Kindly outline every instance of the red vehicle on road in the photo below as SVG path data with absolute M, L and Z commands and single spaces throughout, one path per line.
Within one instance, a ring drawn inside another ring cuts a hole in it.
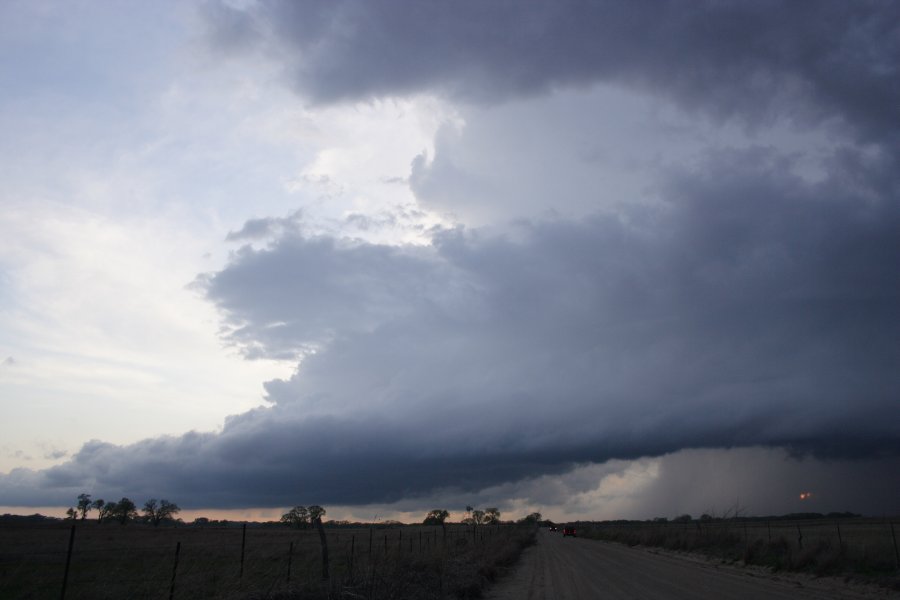
M 576 529 L 573 527 L 564 527 L 563 532 L 563 537 L 568 536 L 577 537 L 576 534 Z

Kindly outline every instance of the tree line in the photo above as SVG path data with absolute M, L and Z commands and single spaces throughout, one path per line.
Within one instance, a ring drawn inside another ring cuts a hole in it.
M 466 515 L 461 521 L 462 524 L 475 526 L 484 525 L 495 525 L 501 523 L 501 512 L 495 507 L 491 507 L 483 509 L 478 509 L 471 506 L 466 506 Z M 423 521 L 423 525 L 440 526 L 444 527 L 450 513 L 445 509 L 435 509 L 428 512 Z M 538 512 L 534 512 L 516 522 L 519 524 L 539 524 L 542 520 L 542 515 Z
M 326 513 L 326 509 L 317 505 L 312 505 L 308 507 L 297 505 L 289 510 L 287 513 L 283 514 L 280 520 L 283 523 L 301 528 L 306 528 L 321 523 L 321 519 Z
M 163 521 L 172 520 L 181 509 L 176 504 L 165 499 L 158 500 L 154 498 L 147 500 L 142 508 L 143 516 L 139 512 L 137 506 L 131 499 L 124 497 L 117 501 L 107 502 L 101 498 L 92 499 L 90 494 L 83 493 L 78 496 L 76 506 L 67 509 L 67 516 L 73 520 L 85 520 L 92 510 L 96 510 L 98 514 L 98 524 L 107 521 L 114 521 L 124 524 L 128 522 L 140 519 L 157 526 Z

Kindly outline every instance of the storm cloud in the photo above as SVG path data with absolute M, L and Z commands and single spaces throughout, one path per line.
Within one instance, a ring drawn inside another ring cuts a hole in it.
M 231 37 L 223 26 L 217 39 L 222 46 L 245 43 L 245 29 L 255 27 L 277 49 L 295 86 L 315 102 L 330 102 L 419 93 L 436 93 L 475 102 L 494 102 L 525 95 L 547 93 L 559 88 L 611 81 L 669 95 L 683 105 L 725 117 L 761 119 L 778 110 L 806 123 L 837 115 L 872 136 L 895 130 L 900 115 L 897 56 L 900 52 L 900 9 L 892 2 L 875 0 L 862 2 L 702 2 L 687 4 L 673 1 L 631 2 L 571 0 L 524 5 L 516 2 L 438 2 L 342 0 L 328 3 L 267 0 L 237 18 L 247 24 Z
M 93 481 L 94 488 L 170 490 L 191 503 L 228 507 L 285 505 L 313 489 L 321 502 L 344 504 L 392 502 L 446 488 L 470 492 L 539 475 L 567 472 L 576 464 L 661 455 L 688 448 L 777 447 L 826 459 L 895 457 L 900 453 L 900 428 L 893 418 L 900 389 L 897 306 L 900 295 L 900 215 L 894 202 L 872 201 L 873 190 L 843 184 L 841 175 L 815 185 L 800 180 L 760 154 L 721 156 L 701 173 L 683 174 L 669 183 L 670 202 L 658 209 L 583 219 L 521 222 L 514 231 L 452 229 L 435 232 L 430 246 L 391 246 L 293 233 L 280 234 L 264 248 L 243 247 L 224 270 L 203 277 L 202 284 L 224 315 L 228 339 L 253 356 L 303 356 L 295 376 L 266 384 L 270 406 L 229 418 L 222 433 L 156 439 L 123 448 L 90 443 L 69 463 L 39 474 L 40 485 L 60 489 Z
M 63 503 L 86 489 L 179 498 L 181 504 L 207 507 L 288 506 L 304 498 L 324 504 L 355 505 L 495 495 L 557 501 L 615 473 L 617 461 L 666 456 L 656 490 L 682 489 L 684 464 L 718 449 L 733 449 L 761 470 L 773 456 L 838 464 L 845 474 L 851 461 L 894 466 L 900 453 L 900 372 L 900 182 L 897 147 L 900 118 L 900 8 L 893 2 L 715 2 L 687 4 L 674 2 L 419 2 L 342 0 L 328 3 L 262 1 L 247 11 L 216 7 L 212 43 L 233 53 L 264 47 L 304 102 L 324 104 L 432 94 L 458 104 L 469 128 L 487 127 L 460 142 L 450 124 L 440 130 L 433 156 L 412 157 L 408 182 L 417 199 L 427 208 L 499 206 L 479 223 L 436 226 L 421 244 L 377 243 L 303 228 L 304 213 L 250 220 L 228 240 L 240 244 L 223 269 L 200 275 L 194 284 L 221 313 L 223 339 L 252 359 L 294 360 L 295 374 L 265 383 L 268 405 L 228 418 L 221 432 L 155 438 L 122 447 L 92 440 L 66 463 L 43 471 L 16 470 L 0 478 L 0 503 L 21 504 L 51 497 Z M 629 144 L 625 132 L 606 128 L 602 155 L 555 152 L 572 133 L 600 119 L 589 95 L 601 85 L 618 86 L 674 107 L 712 129 L 739 122 L 741 144 L 699 142 L 688 160 L 646 160 L 622 188 L 596 189 L 600 181 L 571 174 L 620 169 L 613 157 Z M 489 130 L 492 112 L 533 97 L 559 98 L 563 94 L 583 94 L 571 120 L 555 115 L 547 134 L 522 144 Z M 453 160 L 491 136 L 502 140 L 483 152 L 498 164 L 486 178 Z M 814 131 L 798 148 L 779 147 L 784 122 L 792 133 Z M 533 151 L 521 184 L 505 160 Z M 655 191 L 650 202 L 630 196 L 647 175 Z M 796 470 L 786 467 L 773 476 L 780 491 Z M 815 177 L 797 165 L 808 158 L 815 166 Z M 536 206 L 520 219 L 516 203 Z M 560 166 L 535 177 L 541 163 Z M 664 507 L 647 500 L 646 511 Z

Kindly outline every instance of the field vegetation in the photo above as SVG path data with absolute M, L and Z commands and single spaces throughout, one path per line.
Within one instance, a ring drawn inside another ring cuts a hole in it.
M 897 544 L 898 526 L 886 520 L 863 518 L 845 513 L 829 514 L 806 513 L 777 517 L 745 517 L 715 518 L 705 514 L 698 520 L 685 515 L 672 520 L 587 522 L 578 524 L 580 536 L 628 544 L 665 548 L 670 550 L 703 554 L 723 561 L 765 566 L 775 571 L 799 571 L 818 575 L 847 576 L 900 590 L 900 556 Z
M 523 548 L 535 541 L 535 523 L 478 525 L 440 523 L 431 525 L 325 523 L 321 529 L 327 545 L 327 578 L 320 532 L 310 523 L 288 519 L 283 523 L 226 523 L 199 519 L 191 525 L 169 520 L 156 527 L 146 521 L 133 521 L 123 525 L 116 521 L 30 519 L 23 517 L 0 519 L 0 599 L 31 599 L 58 598 L 90 600 L 192 598 L 274 599 L 357 598 L 375 599 L 478 598 L 485 586 L 515 563 Z

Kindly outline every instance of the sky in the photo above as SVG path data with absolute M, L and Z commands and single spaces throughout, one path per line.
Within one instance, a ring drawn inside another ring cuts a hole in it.
M 890 1 L 639 2 L 564 0 L 550 2 L 399 0 L 129 2 L 9 0 L 0 8 L 0 511 L 63 514 L 81 492 L 108 499 L 167 497 L 191 515 L 274 518 L 295 504 L 323 504 L 332 518 L 420 520 L 432 508 L 496 507 L 509 519 L 536 511 L 559 520 L 846 511 L 872 515 L 900 515 L 900 47 L 900 5 Z

